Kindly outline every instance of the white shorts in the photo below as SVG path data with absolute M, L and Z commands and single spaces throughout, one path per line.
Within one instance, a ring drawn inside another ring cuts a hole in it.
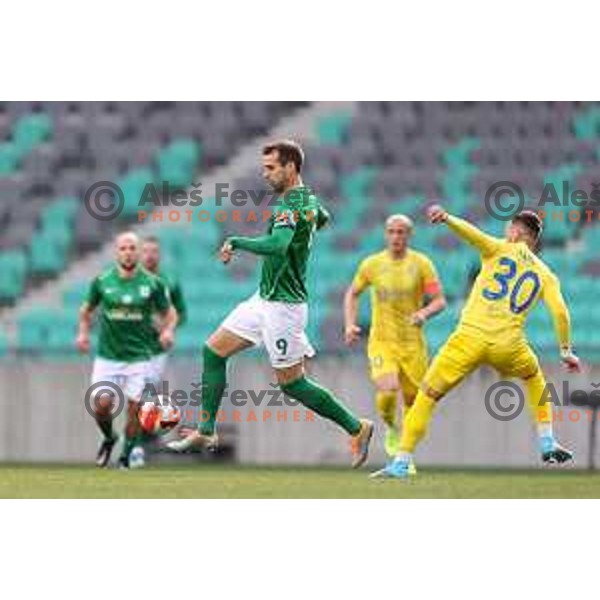
M 139 402 L 143 392 L 147 384 L 157 385 L 155 377 L 156 366 L 152 364 L 152 360 L 130 363 L 105 359 L 98 356 L 94 361 L 91 385 L 101 382 L 110 382 L 117 385 L 121 388 L 126 398 L 133 401 Z
M 305 332 L 308 316 L 308 309 L 306 303 L 288 303 L 276 301 L 266 301 L 256 294 L 239 304 L 226 318 L 222 323 L 222 327 L 258 346 L 264 344 L 273 368 L 284 368 L 292 366 L 300 362 L 306 357 L 312 357 L 316 354 Z
M 156 385 L 160 384 L 163 380 L 168 356 L 167 352 L 156 356 L 150 359 L 150 369 Z

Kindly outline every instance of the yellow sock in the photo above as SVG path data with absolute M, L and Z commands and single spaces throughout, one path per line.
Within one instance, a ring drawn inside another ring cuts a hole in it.
M 397 396 L 397 391 L 378 391 L 376 395 L 376 404 L 377 412 L 388 427 L 396 427 Z
M 526 388 L 530 411 L 533 419 L 537 426 L 541 434 L 552 435 L 553 406 L 548 393 L 545 393 L 546 381 L 542 372 L 539 368 L 536 375 L 523 381 Z
M 426 395 L 423 391 L 419 391 L 413 405 L 407 413 L 404 419 L 400 443 L 400 451 L 409 454 L 413 454 L 418 443 L 422 440 L 426 433 L 436 405 L 436 401 L 432 398 Z
M 406 427 L 406 420 L 409 413 L 411 409 L 414 404 L 414 398 L 412 398 L 412 400 L 411 404 L 408 404 L 404 403 L 403 405 L 402 424 L 402 428 L 405 429 Z

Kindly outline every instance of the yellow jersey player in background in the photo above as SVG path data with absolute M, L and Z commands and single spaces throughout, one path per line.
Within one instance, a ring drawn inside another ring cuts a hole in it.
M 446 303 L 434 265 L 424 254 L 410 249 L 408 245 L 414 229 L 412 221 L 406 216 L 397 214 L 389 217 L 385 225 L 385 235 L 386 249 L 368 257 L 362 261 L 352 283 L 346 293 L 344 303 L 346 344 L 351 345 L 359 338 L 361 330 L 357 323 L 359 297 L 367 288 L 371 288 L 371 307 L 372 313 L 368 347 L 371 377 L 376 387 L 376 405 L 378 413 L 386 425 L 385 450 L 391 456 L 395 456 L 399 449 L 399 429 L 397 421 L 397 398 L 401 390 L 404 403 L 404 414 L 413 403 L 428 364 L 427 346 L 422 326 L 425 321 L 445 308 Z
M 403 478 L 408 475 L 416 446 L 425 436 L 437 402 L 478 367 L 485 364 L 495 368 L 502 378 L 517 378 L 522 380 L 526 388 L 532 414 L 537 426 L 542 460 L 546 463 L 561 463 L 572 459 L 572 454 L 557 443 L 552 432 L 552 404 L 544 393 L 546 382 L 536 357 L 526 340 L 523 329 L 529 312 L 541 298 L 552 315 L 560 346 L 561 359 L 569 372 L 580 372 L 579 359 L 572 353 L 569 313 L 561 293 L 558 279 L 534 252 L 542 231 L 542 221 L 534 211 L 523 211 L 515 216 L 507 227 L 505 240 L 491 237 L 465 221 L 450 215 L 438 205 L 428 210 L 431 223 L 446 223 L 453 232 L 480 251 L 482 265 L 462 314 L 460 323 L 432 363 L 426 374 L 416 399 L 405 420 L 398 455 L 389 465 L 372 475 Z

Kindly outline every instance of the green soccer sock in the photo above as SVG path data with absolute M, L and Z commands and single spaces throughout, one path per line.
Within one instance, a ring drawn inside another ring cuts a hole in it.
M 359 432 L 361 425 L 357 417 L 354 416 L 345 405 L 338 400 L 331 392 L 303 376 L 293 382 L 281 385 L 282 391 L 292 398 L 298 400 L 306 407 L 323 417 L 331 420 L 336 423 L 351 435 L 355 435 Z
M 144 432 L 140 431 L 133 438 L 127 437 L 124 441 L 121 453 L 121 458 L 128 458 L 133 448 L 138 446 L 142 446 L 152 439 L 153 436 Z
M 111 414 L 105 415 L 100 415 L 96 414 L 96 422 L 101 432 L 106 440 L 114 440 L 113 424 L 113 420 Z
M 133 437 L 126 437 L 123 443 L 120 458 L 123 460 L 127 460 L 132 450 L 137 444 L 137 436 Z
M 226 385 L 226 365 L 227 359 L 220 356 L 213 351 L 208 345 L 204 345 L 203 350 L 202 396 L 202 416 L 199 428 L 200 433 L 204 435 L 213 435 L 215 430 L 215 425 L 216 417 Z

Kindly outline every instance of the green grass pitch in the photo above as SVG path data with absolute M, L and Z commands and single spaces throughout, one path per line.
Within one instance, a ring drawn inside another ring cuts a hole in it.
M 138 471 L 98 470 L 91 466 L 30 465 L 24 466 L 0 465 L 0 497 L 5 498 L 600 498 L 600 474 L 570 470 L 502 471 L 447 471 L 423 469 L 416 478 L 406 481 L 368 480 L 368 470 L 355 471 L 325 468 L 280 468 L 201 465 L 174 467 L 157 466 Z

